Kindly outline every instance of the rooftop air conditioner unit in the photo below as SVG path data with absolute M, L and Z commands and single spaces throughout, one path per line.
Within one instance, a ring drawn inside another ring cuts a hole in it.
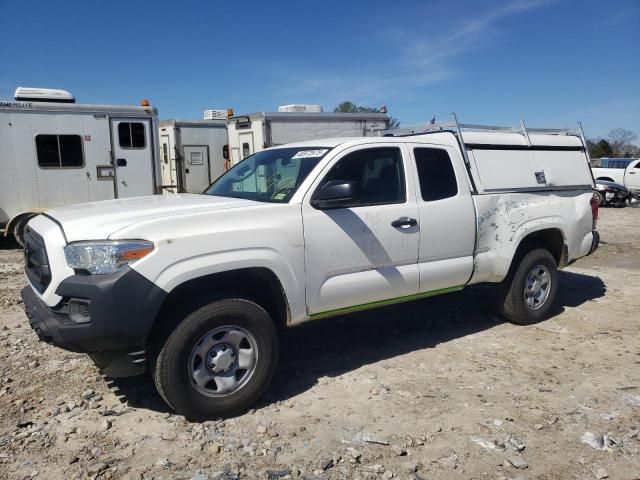
M 279 106 L 278 109 L 279 112 L 289 112 L 310 113 L 319 113 L 324 111 L 321 105 L 311 104 L 290 104 L 288 105 Z
M 227 118 L 227 110 L 217 109 L 209 109 L 204 111 L 204 120 L 226 120 Z
M 69 92 L 65 90 L 57 89 L 22 87 L 18 87 L 14 94 L 15 100 L 22 101 L 35 101 L 46 102 L 69 103 L 75 103 L 75 97 Z

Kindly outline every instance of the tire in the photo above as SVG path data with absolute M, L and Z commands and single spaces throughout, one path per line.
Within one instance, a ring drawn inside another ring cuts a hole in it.
M 594 191 L 594 194 L 598 200 L 598 206 L 604 206 L 605 202 L 606 204 L 604 196 L 599 192 L 598 191 Z
M 216 301 L 202 306 L 186 316 L 166 338 L 159 350 L 152 367 L 152 373 L 156 387 L 163 398 L 175 411 L 191 420 L 205 420 L 236 415 L 248 409 L 262 394 L 268 385 L 276 369 L 279 351 L 278 338 L 275 326 L 269 315 L 262 307 L 248 300 L 234 298 Z
M 557 291 L 558 279 L 557 263 L 552 254 L 546 249 L 539 248 L 530 251 L 519 258 L 516 258 L 506 278 L 500 285 L 498 291 L 498 304 L 500 312 L 507 320 L 515 324 L 524 325 L 530 325 L 546 319 L 555 301 Z M 543 289 L 546 280 L 547 289 Z M 528 290 L 527 286 L 534 286 Z

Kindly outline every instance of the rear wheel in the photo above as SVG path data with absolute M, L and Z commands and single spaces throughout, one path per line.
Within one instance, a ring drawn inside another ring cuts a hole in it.
M 159 393 L 175 411 L 191 419 L 210 419 L 238 414 L 247 409 L 261 396 L 274 374 L 278 359 L 278 339 L 274 323 L 265 310 L 255 303 L 242 299 L 227 299 L 210 303 L 196 310 L 185 318 L 168 337 L 160 349 L 155 361 L 153 376 Z
M 536 323 L 546 318 L 554 303 L 557 291 L 558 276 L 556 260 L 547 249 L 536 249 L 529 252 L 521 258 L 519 262 L 512 267 L 506 279 L 500 284 L 498 294 L 499 308 L 503 316 L 513 323 L 525 325 Z

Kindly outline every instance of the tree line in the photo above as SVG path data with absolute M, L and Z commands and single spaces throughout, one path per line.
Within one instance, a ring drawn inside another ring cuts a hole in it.
M 386 113 L 386 107 L 384 112 L 381 108 L 372 107 L 360 106 L 353 103 L 349 101 L 341 102 L 337 107 L 334 108 L 334 112 L 339 113 Z M 400 127 L 400 121 L 396 118 L 389 115 L 389 128 L 392 129 Z
M 635 142 L 637 139 L 637 135 L 631 131 L 621 128 L 617 128 L 610 131 L 609 134 L 599 140 L 597 139 L 588 139 L 587 144 L 591 158 L 601 158 L 605 157 L 614 158 L 635 158 L 640 157 L 640 148 Z

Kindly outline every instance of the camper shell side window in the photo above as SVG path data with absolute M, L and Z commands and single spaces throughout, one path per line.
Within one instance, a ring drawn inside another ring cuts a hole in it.
M 80 168 L 84 167 L 84 159 L 82 139 L 80 135 L 37 134 L 35 138 L 38 164 L 41 168 Z
M 119 144 L 121 148 L 134 149 L 143 149 L 146 147 L 145 128 L 143 123 L 139 122 L 120 122 L 118 125 L 118 134 Z
M 446 150 L 435 148 L 420 147 L 414 149 L 414 153 L 420 186 L 421 193 L 423 201 L 427 202 L 440 200 L 456 196 L 458 192 L 458 187 L 456 177 L 450 157 Z

